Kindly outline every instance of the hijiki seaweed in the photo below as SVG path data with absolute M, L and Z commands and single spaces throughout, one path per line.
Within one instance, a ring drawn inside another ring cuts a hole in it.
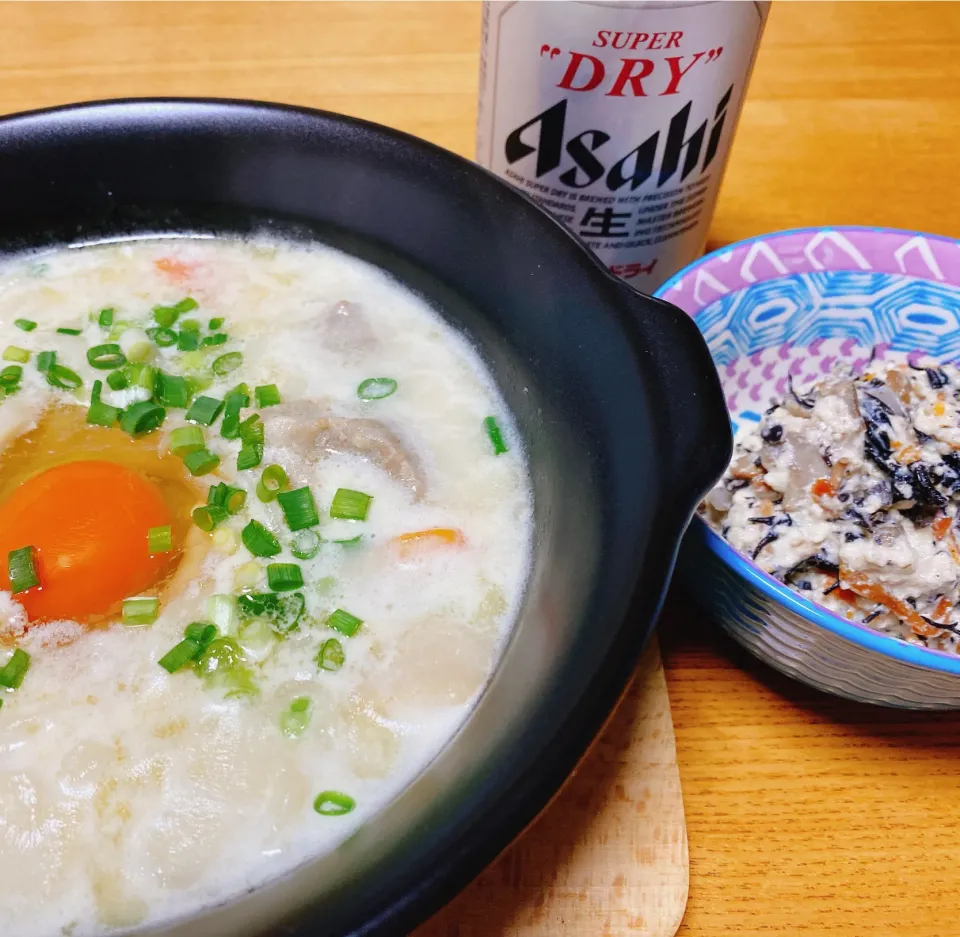
M 737 435 L 733 461 L 720 484 L 705 499 L 700 513 L 736 548 L 790 587 L 842 616 L 922 646 L 960 652 L 960 550 L 957 527 L 960 504 L 960 371 L 951 366 L 874 365 L 857 377 L 843 364 L 813 387 L 800 389 L 790 379 L 784 399 L 769 408 L 760 422 L 744 427 Z

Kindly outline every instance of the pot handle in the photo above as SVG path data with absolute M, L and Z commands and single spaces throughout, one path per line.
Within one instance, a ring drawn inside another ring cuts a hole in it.
M 639 354 L 647 360 L 658 389 L 668 391 L 657 395 L 658 409 L 654 416 L 669 456 L 665 468 L 667 483 L 675 498 L 692 505 L 717 481 L 727 467 L 732 455 L 732 434 L 720 379 L 704 338 L 690 316 L 673 304 L 641 293 L 619 279 L 618 285 L 631 316 Z

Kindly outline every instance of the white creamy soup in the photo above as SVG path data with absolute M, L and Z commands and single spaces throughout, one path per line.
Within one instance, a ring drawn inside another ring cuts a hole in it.
M 8 258 L 0 267 L 0 567 L 0 932 L 25 937 L 109 934 L 192 913 L 332 849 L 410 782 L 462 723 L 486 682 L 514 618 L 527 574 L 533 509 L 524 459 L 510 416 L 474 350 L 416 296 L 377 269 L 331 249 L 271 241 L 168 238 Z

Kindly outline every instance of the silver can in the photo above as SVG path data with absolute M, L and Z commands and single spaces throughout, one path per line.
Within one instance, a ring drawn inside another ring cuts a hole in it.
M 659 3 L 549 2 L 486 2 L 483 7 L 477 161 L 524 191 L 575 232 L 613 273 L 648 293 L 702 252 L 769 4 L 744 0 Z

